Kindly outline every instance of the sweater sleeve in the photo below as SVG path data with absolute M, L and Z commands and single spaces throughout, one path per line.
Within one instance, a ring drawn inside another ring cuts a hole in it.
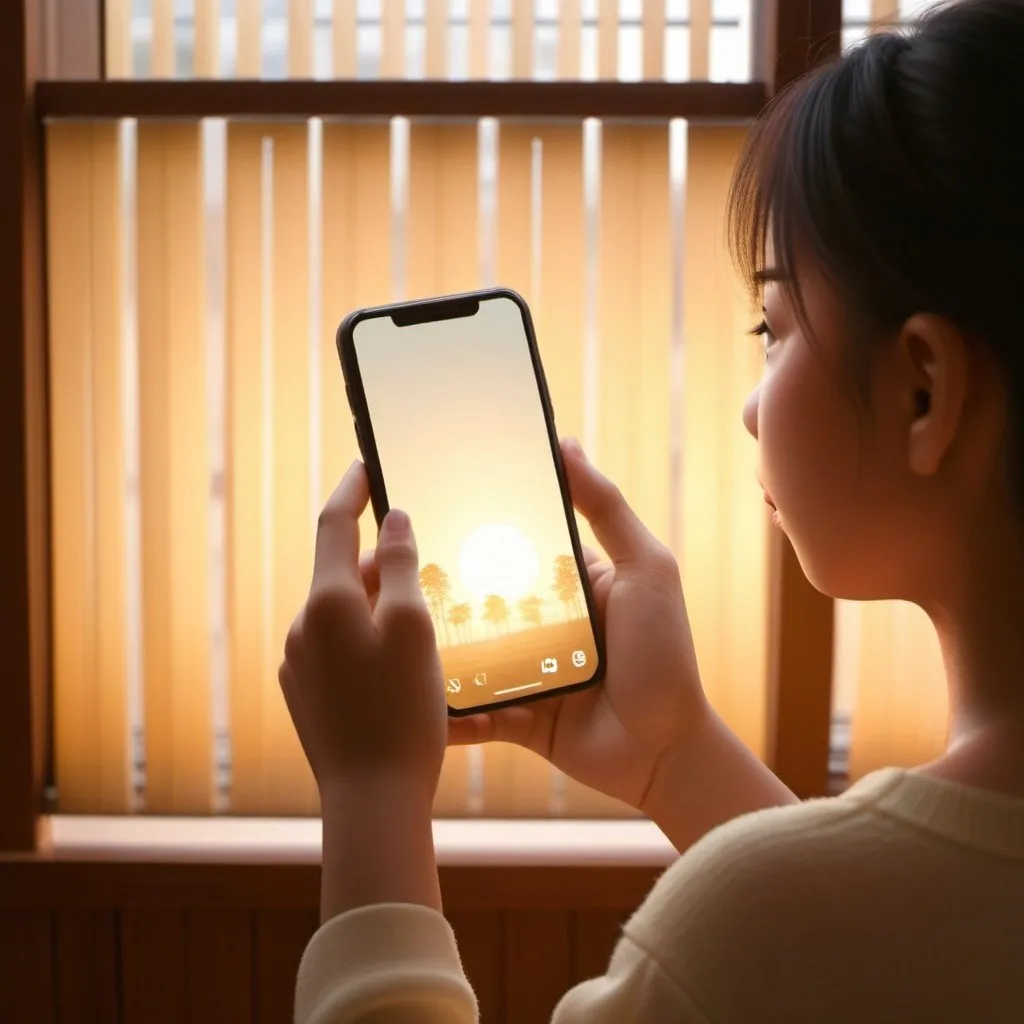
M 430 908 L 409 904 L 379 904 L 354 909 L 324 924 L 314 935 L 301 961 L 296 989 L 295 1014 L 296 1024 L 476 1024 L 478 1017 L 476 998 L 462 970 L 454 934 L 445 917 Z
M 355 909 L 325 924 L 312 939 L 299 968 L 295 1017 L 297 1024 L 477 1024 L 478 1014 L 476 999 L 463 971 L 451 926 L 439 912 L 408 904 L 383 904 Z M 606 975 L 583 983 L 565 995 L 555 1012 L 552 1024 L 625 1024 L 669 1019 L 684 1024 L 707 1024 L 676 984 L 645 951 L 627 936 L 620 940 Z

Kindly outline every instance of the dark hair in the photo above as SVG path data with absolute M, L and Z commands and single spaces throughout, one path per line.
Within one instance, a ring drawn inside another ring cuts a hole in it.
M 794 272 L 797 248 L 811 255 L 835 288 L 860 336 L 881 336 L 917 312 L 941 314 L 990 347 L 1003 369 L 1009 389 L 1011 412 L 1010 450 L 1017 493 L 1024 500 L 1024 288 L 1024 170 L 1019 153 L 1024 142 L 1024 0 L 958 0 L 933 9 L 910 28 L 878 34 L 779 93 L 752 129 L 735 172 L 729 203 L 730 238 L 737 265 L 752 285 L 764 264 L 767 242 L 772 242 L 773 262 L 804 311 Z M 851 347 L 862 384 L 869 349 L 859 337 Z

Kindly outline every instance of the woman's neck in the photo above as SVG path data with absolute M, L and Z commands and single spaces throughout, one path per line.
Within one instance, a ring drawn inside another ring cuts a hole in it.
M 1004 535 L 1000 543 L 992 532 L 963 555 L 958 578 L 944 599 L 929 610 L 939 635 L 948 683 L 950 716 L 949 741 L 945 754 L 924 770 L 967 784 L 1024 797 L 1024 549 L 1017 540 Z

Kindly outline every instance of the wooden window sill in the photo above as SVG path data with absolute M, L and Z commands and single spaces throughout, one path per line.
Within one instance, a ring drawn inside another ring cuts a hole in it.
M 322 853 L 319 819 L 136 817 L 56 815 L 48 818 L 46 856 L 62 860 L 114 859 L 119 860 L 266 861 L 318 864 Z M 667 839 L 652 822 L 641 820 L 542 820 L 446 819 L 433 823 L 438 863 L 444 867 L 483 866 L 614 866 L 665 867 L 678 855 Z

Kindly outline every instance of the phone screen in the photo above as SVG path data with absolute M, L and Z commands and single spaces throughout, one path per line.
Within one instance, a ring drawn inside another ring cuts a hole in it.
M 357 321 L 352 333 L 355 354 L 389 506 L 401 508 L 411 515 L 420 553 L 420 582 L 434 622 L 450 706 L 456 710 L 503 702 L 587 682 L 598 671 L 598 648 L 583 589 L 551 446 L 541 393 L 521 309 L 509 296 L 482 297 L 475 315 L 398 326 L 388 314 Z

